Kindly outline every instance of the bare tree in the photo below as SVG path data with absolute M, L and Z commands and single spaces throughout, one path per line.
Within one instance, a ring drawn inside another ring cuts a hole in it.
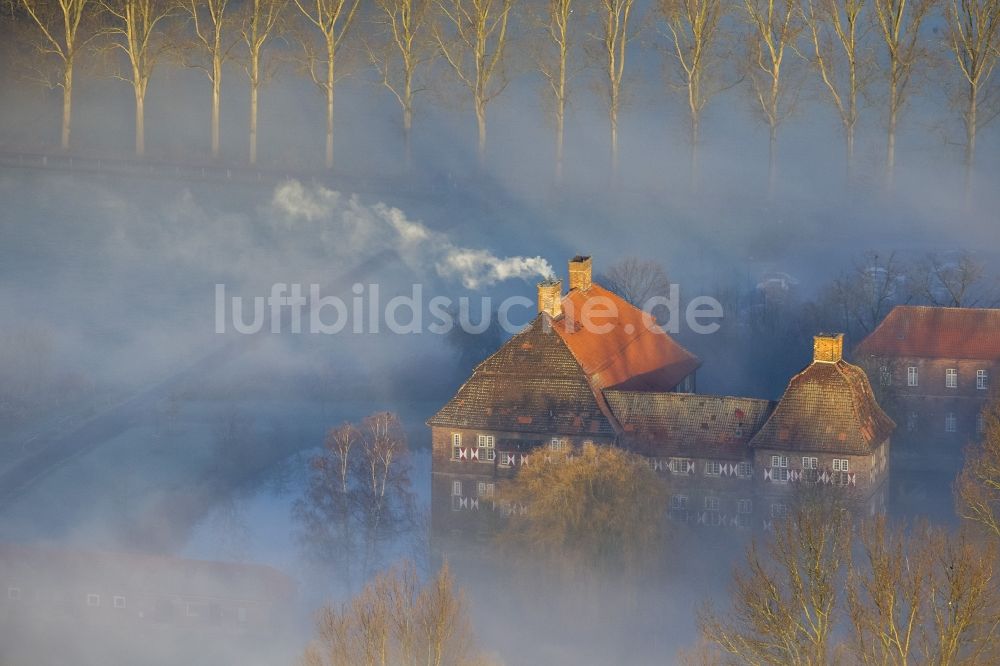
M 250 165 L 256 165 L 257 160 L 259 93 L 262 86 L 273 71 L 266 59 L 265 45 L 273 38 L 280 29 L 282 19 L 288 0 L 245 0 L 240 19 L 240 31 L 247 49 L 244 67 L 250 87 L 249 158 Z
M 869 62 L 861 41 L 865 33 L 862 15 L 866 0 L 803 0 L 803 15 L 811 38 L 813 54 L 812 61 L 839 116 L 845 134 L 847 178 L 850 183 L 853 171 L 856 127 L 859 116 L 859 100 L 869 80 Z
M 339 482 L 340 492 L 345 495 L 349 492 L 351 471 L 354 460 L 354 452 L 359 445 L 361 438 L 361 434 L 353 424 L 346 422 L 340 426 L 329 430 L 326 437 L 325 447 L 330 453 L 336 464 L 337 477 Z
M 204 71 L 212 86 L 211 129 L 211 149 L 213 158 L 218 158 L 220 153 L 220 112 L 223 66 L 236 42 L 228 33 L 232 22 L 229 0 L 183 0 L 183 8 L 191 21 L 196 49 L 208 59 L 207 64 L 195 61 L 195 66 Z M 186 64 L 191 64 L 190 51 L 184 50 L 183 56 Z
M 373 517 L 376 527 L 381 516 L 398 461 L 407 454 L 406 436 L 396 415 L 390 412 L 380 412 L 366 417 L 362 425 L 362 445 L 364 460 L 366 490 L 371 498 L 373 510 Z
M 403 563 L 378 576 L 355 598 L 339 607 L 328 606 L 322 609 L 317 618 L 317 635 L 306 651 L 304 662 L 310 666 L 461 666 L 475 666 L 489 663 L 477 647 L 468 616 L 469 609 L 462 592 L 456 589 L 453 577 L 446 563 L 433 578 L 421 587 L 415 568 L 409 563 Z
M 481 165 L 486 159 L 487 105 L 504 91 L 509 81 L 506 74 L 504 54 L 508 38 L 507 28 L 514 0 L 436 0 L 440 19 L 434 23 L 432 32 L 441 54 L 458 81 L 471 93 L 478 127 L 478 154 Z
M 899 117 L 907 98 L 914 66 L 925 54 L 920 37 L 920 27 L 936 4 L 937 0 L 872 0 L 877 30 L 885 44 L 887 60 L 887 145 L 885 169 L 887 186 L 891 188 L 894 181 L 896 136 Z
M 967 198 L 971 195 L 977 133 L 978 128 L 996 116 L 996 111 L 985 117 L 980 115 L 980 105 L 987 92 L 987 87 L 1000 53 L 1000 0 L 949 0 L 946 11 L 948 21 L 947 40 L 965 83 L 963 118 L 966 132 L 965 157 L 965 177 Z
M 611 169 L 613 176 L 617 177 L 619 165 L 618 127 L 619 114 L 623 103 L 623 92 L 627 47 L 635 35 L 635 30 L 630 24 L 635 0 L 598 0 L 599 28 L 596 37 L 601 44 L 604 63 L 604 94 L 609 116 Z
M 818 499 L 795 504 L 788 516 L 775 524 L 773 535 L 763 553 L 755 543 L 747 551 L 747 568 L 735 573 L 732 611 L 721 617 L 708 608 L 699 617 L 700 632 L 706 641 L 745 664 L 774 665 L 800 664 L 821 665 L 833 663 L 833 638 L 836 625 L 844 569 L 849 557 L 851 542 L 851 523 L 849 513 L 837 502 L 829 502 Z
M 93 4 L 92 0 L 20 0 L 20 4 L 37 27 L 37 37 L 33 42 L 36 57 L 43 62 L 54 58 L 58 63 L 59 75 L 55 84 L 62 88 L 63 102 L 60 146 L 64 150 L 69 150 L 71 128 L 73 81 L 78 52 L 97 34 L 88 24 Z M 48 76 L 42 79 L 49 85 Z
M 914 290 L 921 299 L 935 306 L 942 307 L 994 307 L 1000 298 L 995 280 L 991 281 L 987 278 L 985 266 L 967 252 L 961 252 L 956 257 L 950 258 L 939 253 L 932 253 L 916 265 L 911 275 Z
M 983 415 L 985 429 L 981 445 L 973 445 L 968 449 L 966 462 L 956 482 L 956 492 L 959 515 L 982 529 L 995 540 L 1000 542 L 1000 401 L 993 400 L 985 409 Z
M 666 296 L 670 291 L 671 283 L 662 265 L 658 262 L 651 260 L 645 260 L 634 257 L 627 257 L 611 265 L 604 274 L 601 279 L 607 288 L 634 306 L 641 308 L 647 305 L 651 298 Z
M 789 51 L 797 51 L 799 38 L 803 28 L 799 0 L 744 0 L 743 4 L 751 26 L 749 38 L 749 72 L 754 97 L 769 129 L 768 193 L 773 196 L 776 180 L 776 154 L 777 134 L 779 126 L 794 109 L 798 93 L 797 81 L 790 79 L 786 57 Z
M 384 29 L 378 44 L 367 44 L 369 59 L 379 73 L 383 85 L 394 95 L 402 110 L 405 158 L 408 166 L 411 158 L 411 137 L 414 95 L 422 89 L 417 79 L 420 67 L 432 58 L 425 35 L 428 24 L 432 0 L 375 0 L 379 11 L 377 21 Z
M 710 80 L 713 68 L 719 60 L 718 41 L 721 36 L 720 23 L 728 8 L 721 0 L 659 0 L 659 8 L 669 33 L 673 52 L 687 98 L 687 109 L 689 117 L 690 167 L 692 183 L 697 184 L 698 146 L 702 113 L 712 95 L 718 90 Z
M 538 21 L 545 33 L 544 47 L 539 47 L 536 60 L 538 69 L 542 75 L 548 92 L 551 96 L 552 116 L 555 123 L 555 177 L 557 184 L 562 180 L 564 157 L 564 143 L 566 110 L 569 97 L 569 82 L 574 73 L 570 57 L 574 46 L 573 33 L 571 28 L 577 3 L 572 0 L 548 0 L 543 14 Z
M 317 49 L 313 38 L 307 34 L 300 35 L 300 42 L 304 50 L 306 66 L 311 79 L 325 96 L 326 102 L 326 140 L 325 163 L 328 170 L 333 167 L 334 95 L 338 74 L 336 63 L 341 47 L 357 13 L 361 0 L 292 0 L 309 26 L 319 31 L 321 46 Z
M 893 251 L 883 255 L 870 250 L 854 263 L 853 269 L 837 278 L 823 295 L 834 311 L 840 327 L 852 336 L 867 334 L 875 328 L 895 305 L 907 304 L 912 298 L 907 281 L 908 269 Z
M 135 151 L 138 156 L 145 156 L 145 100 L 150 78 L 158 62 L 171 46 L 169 40 L 164 37 L 161 25 L 174 13 L 174 6 L 166 0 L 99 0 L 101 6 L 111 19 L 103 32 L 111 39 L 112 48 L 121 51 L 129 62 L 126 73 L 117 73 L 114 77 L 132 84 L 135 103 Z

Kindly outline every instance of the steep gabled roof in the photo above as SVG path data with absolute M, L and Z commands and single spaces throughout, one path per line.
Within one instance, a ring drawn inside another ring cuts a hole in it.
M 612 436 L 614 431 L 587 379 L 586 375 L 560 335 L 555 332 L 548 316 L 542 314 L 478 366 L 452 399 L 428 421 L 428 425 L 494 431 Z
M 608 404 L 623 432 L 623 439 L 631 448 L 644 455 L 724 458 L 740 459 L 745 457 L 747 444 L 763 425 L 774 408 L 775 402 L 761 399 L 694 394 L 634 392 L 606 390 L 604 394 Z
M 1000 309 L 950 308 L 915 306 L 896 306 L 876 329 L 857 346 L 855 353 L 856 357 L 869 356 L 988 360 L 1000 360 Z
M 893 432 L 895 424 L 877 404 L 866 375 L 861 368 L 840 360 L 836 362 L 815 361 L 791 379 L 785 392 L 768 420 L 749 444 L 754 447 L 861 455 L 868 455 Z
M 645 313 L 613 293 L 593 283 L 587 290 L 572 289 L 563 297 L 562 306 L 564 315 L 555 321 L 553 325 L 585 372 L 595 389 L 615 388 L 620 390 L 671 391 L 700 366 L 700 360 L 676 342 L 654 323 L 647 323 Z M 581 324 L 588 300 L 595 315 L 592 322 L 609 330 L 599 332 L 594 326 L 586 327 Z M 603 299 L 612 315 L 607 317 L 596 315 L 598 301 L 592 299 Z

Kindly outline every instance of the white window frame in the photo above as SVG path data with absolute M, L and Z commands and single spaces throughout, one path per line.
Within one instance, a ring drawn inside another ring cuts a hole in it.
M 451 493 L 453 497 L 462 497 L 462 481 L 458 480 L 453 480 L 452 485 L 452 491 Z
M 126 597 L 119 595 L 113 596 L 113 607 L 116 609 L 126 609 Z
M 833 464 L 832 462 L 834 472 L 849 472 L 849 459 L 833 459 Z
M 977 372 L 977 390 L 988 390 L 988 375 L 987 370 L 983 369 L 979 369 Z
M 515 463 L 515 454 L 512 452 L 505 452 L 500 452 L 500 456 L 499 467 L 512 467 Z
M 706 496 L 704 499 L 704 506 L 706 511 L 719 511 L 721 505 L 720 498 L 715 496 Z
M 802 470 L 818 470 L 818 461 L 817 457 L 805 457 L 805 455 L 802 459 Z
M 720 462 L 710 460 L 705 463 L 705 474 L 708 476 L 721 476 L 722 466 Z
M 100 607 L 101 601 L 99 594 L 90 593 L 86 595 L 86 603 L 87 607 L 95 608 Z
M 495 483 L 479 482 L 477 485 L 477 495 L 482 498 L 493 498 L 495 493 Z
M 479 434 L 477 437 L 477 443 L 480 453 L 479 458 L 481 462 L 490 462 L 494 461 L 496 457 L 495 442 L 495 436 Z M 483 453 L 485 450 L 485 456 Z
M 683 494 L 673 494 L 670 499 L 670 508 L 673 510 L 678 510 L 687 509 L 688 505 L 688 496 Z
M 752 513 L 752 499 L 739 499 L 737 502 L 737 513 L 741 515 L 747 515 Z
M 950 433 L 955 433 L 957 430 L 957 418 L 954 412 L 948 412 L 945 417 L 945 432 Z
M 753 473 L 753 468 L 752 463 L 746 462 L 742 462 L 737 465 L 737 476 L 741 478 L 748 478 L 752 477 Z
M 451 460 L 459 460 L 459 451 L 462 445 L 462 437 L 461 433 L 452 433 Z
M 567 447 L 567 440 L 564 438 L 551 438 L 549 445 L 549 450 L 557 453 L 565 451 Z
M 917 366 L 909 366 L 907 369 L 907 385 L 910 387 L 915 387 L 919 386 L 919 375 Z
M 771 457 L 771 464 L 772 468 L 788 468 L 789 464 L 788 456 L 774 454 Z
M 958 372 L 956 368 L 947 368 L 945 376 L 945 384 L 946 388 L 953 389 L 958 388 Z
M 880 367 L 880 385 L 885 386 L 891 386 L 892 382 L 892 374 L 891 370 L 888 366 L 884 365 Z

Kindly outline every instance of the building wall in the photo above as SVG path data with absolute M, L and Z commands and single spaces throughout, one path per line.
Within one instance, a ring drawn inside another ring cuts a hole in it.
M 883 484 L 888 473 L 890 443 L 888 439 L 875 449 L 872 454 L 863 456 L 838 453 L 795 451 L 765 448 L 754 450 L 755 480 L 764 491 L 780 492 L 809 482 L 810 477 L 821 483 L 836 487 L 841 486 L 853 493 L 862 495 L 871 493 Z M 787 458 L 788 466 L 782 467 L 774 465 L 774 456 Z M 807 467 L 806 459 L 815 463 L 815 470 Z M 842 463 L 847 460 L 847 472 L 841 469 Z

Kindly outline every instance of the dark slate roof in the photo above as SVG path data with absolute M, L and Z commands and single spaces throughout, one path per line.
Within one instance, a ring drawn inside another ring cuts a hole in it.
M 949 359 L 1000 360 L 1000 309 L 951 308 L 914 306 L 896 306 L 875 330 L 858 345 L 854 354 L 861 356 L 872 356 Z
M 495 353 L 481 363 L 457 393 L 427 424 L 433 426 L 531 433 L 578 435 L 613 436 L 614 430 L 601 408 L 584 372 L 562 338 L 554 331 L 547 315 L 539 315 L 531 324 L 508 341 Z
M 620 390 L 671 391 L 700 366 L 701 361 L 665 333 L 646 313 L 599 285 L 594 284 L 587 290 L 572 289 L 562 299 L 563 316 L 555 321 L 554 327 L 563 338 L 596 389 L 615 388 Z M 584 313 L 592 312 L 592 327 L 583 326 Z M 606 310 L 611 316 L 603 316 Z
M 774 408 L 775 402 L 761 399 L 694 394 L 635 392 L 607 390 L 603 393 L 612 412 L 622 429 L 624 443 L 641 454 L 664 457 L 672 456 L 740 459 L 746 457 L 748 443 L 763 425 Z
M 861 368 L 841 360 L 833 363 L 818 361 L 811 364 L 791 379 L 785 392 L 771 416 L 749 444 L 754 447 L 862 455 L 869 455 L 875 447 L 888 438 L 896 426 L 877 404 L 866 375 Z

